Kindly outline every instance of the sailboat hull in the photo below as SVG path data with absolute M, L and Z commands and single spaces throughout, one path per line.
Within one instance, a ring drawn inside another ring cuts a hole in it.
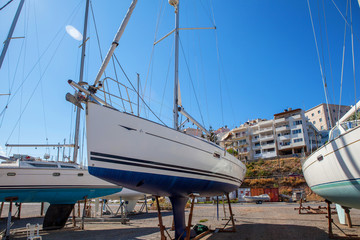
M 98 179 L 89 174 L 87 170 L 83 169 L 60 169 L 56 168 L 52 169 L 26 168 L 16 167 L 12 168 L 8 167 L 0 167 L 0 201 L 2 202 L 9 197 L 15 197 L 17 198 L 16 202 L 48 202 L 54 204 L 73 204 L 85 198 L 94 198 L 113 194 L 121 191 L 122 187 L 111 184 L 100 179 Z
M 199 138 L 194 137 L 142 118 L 89 102 L 87 106 L 87 135 L 89 167 L 90 174 L 111 182 L 134 190 L 161 196 L 187 196 L 192 193 L 212 196 L 232 191 L 240 186 L 245 174 L 245 165 L 216 145 Z
M 341 135 L 320 148 L 306 159 L 302 166 L 305 178 L 310 188 L 316 193 L 324 198 L 341 205 L 347 207 L 357 208 L 360 209 L 360 163 L 359 159 L 360 153 L 360 128 L 357 127 Z

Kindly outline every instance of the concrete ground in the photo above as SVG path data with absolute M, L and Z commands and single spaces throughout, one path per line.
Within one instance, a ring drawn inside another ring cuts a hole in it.
M 298 211 L 293 209 L 299 204 L 291 203 L 264 203 L 260 205 L 248 203 L 238 203 L 232 205 L 235 216 L 236 232 L 232 233 L 219 232 L 209 234 L 202 238 L 210 240 L 217 239 L 258 239 L 328 239 L 328 230 L 326 214 L 298 214 Z M 42 238 L 55 240 L 60 239 L 85 239 L 89 240 L 98 239 L 160 239 L 157 212 L 152 210 L 147 213 L 142 213 L 129 216 L 130 221 L 126 224 L 121 224 L 119 218 L 108 218 L 103 221 L 91 219 L 85 222 L 85 230 L 79 230 L 80 222 L 77 223 L 77 227 L 73 228 L 70 220 L 64 229 L 52 231 L 41 231 Z M 218 228 L 222 228 L 227 221 L 224 216 L 223 205 L 219 205 L 219 220 L 217 220 L 217 214 L 216 205 L 208 204 L 203 204 L 199 205 L 195 205 L 192 224 L 200 223 L 213 229 Z M 40 204 L 29 204 L 22 205 L 22 212 L 20 220 L 15 220 L 11 232 L 11 239 L 26 239 L 26 234 L 25 229 L 26 223 L 42 223 L 43 218 L 39 217 L 40 213 Z M 351 209 L 351 216 L 353 224 L 352 228 L 339 224 L 337 215 L 333 215 L 335 223 L 347 234 L 355 234 L 360 236 L 360 210 L 356 209 Z M 174 232 L 169 229 L 172 223 L 172 215 L 171 211 L 162 211 L 164 225 L 167 227 L 169 233 L 173 238 Z M 5 205 L 0 222 L 0 232 L 4 229 L 6 225 L 7 205 Z M 316 207 L 320 205 L 325 207 L 324 203 L 306 203 L 303 205 L 308 206 Z M 344 236 L 334 225 L 333 228 L 334 233 L 340 236 Z M 226 218 L 230 215 L 226 207 Z M 112 208 L 116 211 L 116 206 L 112 204 Z M 136 209 L 141 208 L 138 205 Z M 187 210 L 187 216 L 190 210 Z

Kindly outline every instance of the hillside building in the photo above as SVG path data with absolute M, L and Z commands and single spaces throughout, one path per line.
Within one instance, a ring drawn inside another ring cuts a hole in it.
M 308 129 L 303 109 L 298 109 L 292 110 L 291 108 L 281 113 L 274 114 L 275 133 L 277 137 L 277 141 L 278 155 L 286 155 L 298 153 L 304 153 L 310 151 L 308 146 L 309 142 L 308 133 Z
M 346 112 L 350 110 L 350 106 L 339 105 L 329 104 L 322 103 L 310 109 L 305 112 L 305 116 L 309 122 L 310 122 L 316 127 L 318 131 L 330 130 L 336 123 Z

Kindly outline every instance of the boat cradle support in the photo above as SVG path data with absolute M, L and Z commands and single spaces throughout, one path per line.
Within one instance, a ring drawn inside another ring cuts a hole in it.
M 177 240 L 181 239 L 182 240 L 189 240 L 191 237 L 191 233 L 192 221 L 195 198 L 199 194 L 192 194 L 189 196 L 191 199 L 191 203 L 190 212 L 188 218 L 188 223 L 186 227 L 185 220 L 185 208 L 188 198 L 186 197 L 170 197 L 171 202 L 173 210 L 173 227 L 175 231 L 175 239 Z M 191 239 L 199 239 L 204 236 L 211 232 L 236 232 L 234 214 L 233 214 L 230 200 L 228 192 L 226 195 L 229 208 L 230 216 L 227 222 L 223 228 L 214 230 L 208 230 L 197 236 Z M 166 240 L 165 232 L 171 240 L 172 239 L 166 229 L 164 225 L 163 225 L 158 196 L 155 196 L 156 200 L 158 213 L 159 224 L 161 237 L 161 240 Z M 226 228 L 231 220 L 232 228 Z

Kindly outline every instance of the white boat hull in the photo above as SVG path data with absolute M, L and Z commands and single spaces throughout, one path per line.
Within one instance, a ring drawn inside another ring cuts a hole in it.
M 329 142 L 307 158 L 302 167 L 305 179 L 311 189 L 316 193 L 326 199 L 346 207 L 360 208 L 360 127 L 352 129 Z
M 47 202 L 57 204 L 67 204 L 76 203 L 76 201 L 84 199 L 85 195 L 88 198 L 93 198 L 100 197 L 116 193 L 122 190 L 122 187 L 110 183 L 90 175 L 86 169 L 73 169 L 45 168 L 41 169 L 37 168 L 5 167 L 0 167 L 0 201 L 5 201 L 6 198 L 12 197 L 16 197 L 18 202 Z
M 89 102 L 87 106 L 87 116 L 86 120 L 87 126 L 88 161 L 89 172 L 93 175 L 116 184 L 138 191 L 161 196 L 187 196 L 191 193 L 197 193 L 212 196 L 235 190 L 240 186 L 245 175 L 245 165 L 216 145 L 200 139 L 136 116 L 121 112 Z

